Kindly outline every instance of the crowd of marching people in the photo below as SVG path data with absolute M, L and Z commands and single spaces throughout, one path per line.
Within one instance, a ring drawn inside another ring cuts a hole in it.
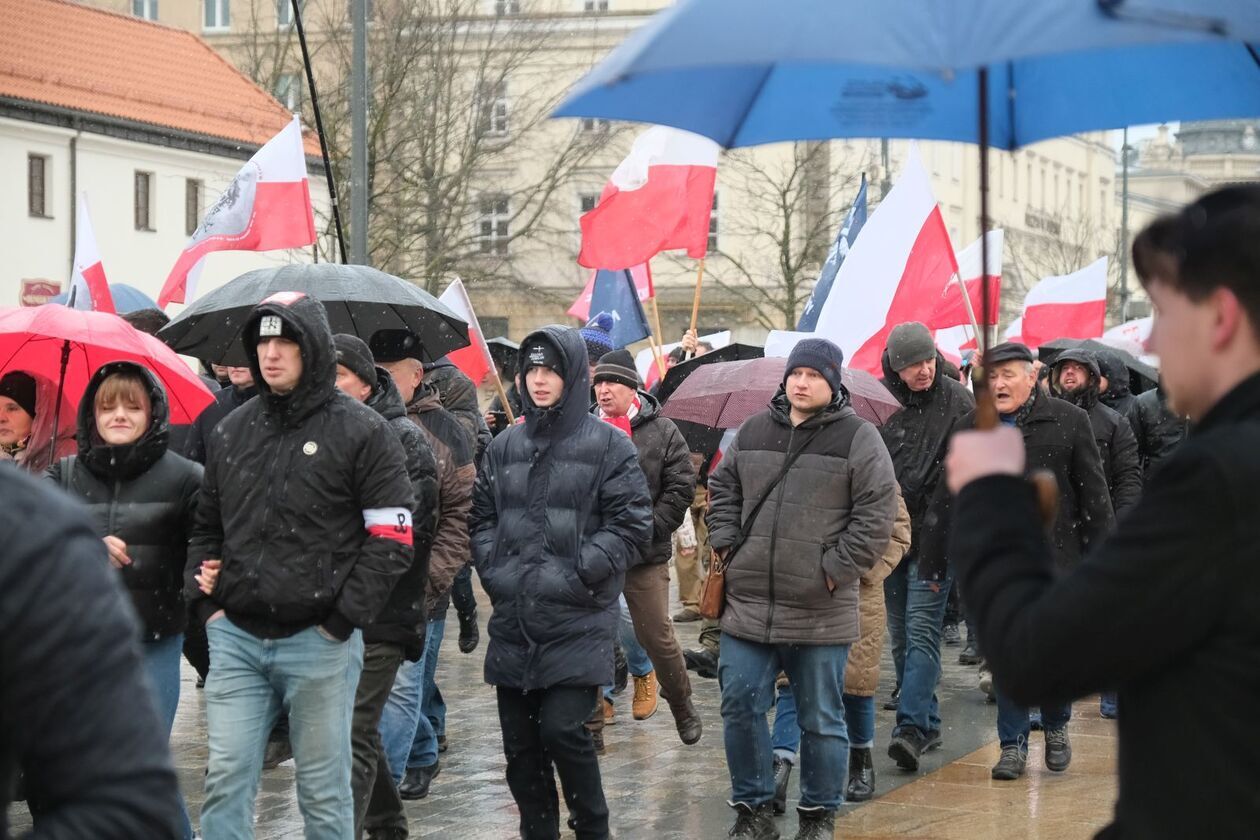
M 720 458 L 693 452 L 623 350 L 600 328 L 545 327 L 525 337 L 508 403 L 480 412 L 473 384 L 449 363 L 428 364 L 419 339 L 407 330 L 334 336 L 318 299 L 284 292 L 257 304 L 243 332 L 248 365 L 213 370 L 222 390 L 192 424 L 174 427 L 162 385 L 144 365 L 122 361 L 99 367 L 64 423 L 49 381 L 14 366 L 0 381 L 0 517 L 15 530 L 34 499 L 50 533 L 14 541 L 14 549 L 53 553 L 75 583 L 46 596 L 77 615 L 67 600 L 111 585 L 71 563 L 110 568 L 130 596 L 134 620 L 106 602 L 70 657 L 48 657 L 53 682 L 75 668 L 99 675 L 99 697 L 142 710 L 126 720 L 66 720 L 66 729 L 95 727 L 103 744 L 168 740 L 179 701 L 183 656 L 204 684 L 208 762 L 198 832 L 208 840 L 251 837 L 262 769 L 292 756 L 298 804 L 309 838 L 407 838 L 404 802 L 428 796 L 447 744 L 437 661 L 451 605 L 457 613 L 460 651 L 484 650 L 484 680 L 495 689 L 508 785 L 519 809 L 522 838 L 557 838 L 563 824 L 584 840 L 611 836 L 599 763 L 605 726 L 615 720 L 618 678 L 633 683 L 632 717 L 643 720 L 665 705 L 684 746 L 704 736 L 690 680 L 717 677 L 736 838 L 776 839 L 793 771 L 799 775 L 799 840 L 832 838 L 839 806 L 874 797 L 876 749 L 912 773 L 945 736 L 937 690 L 949 625 L 968 627 L 962 657 L 994 699 L 993 724 L 1002 749 L 991 778 L 1012 781 L 1025 773 L 1032 730 L 1041 730 L 1046 768 L 1061 773 L 1071 767 L 1070 696 L 1002 679 L 1013 654 L 987 639 L 959 582 L 951 532 L 966 513 L 945 472 L 951 437 L 978 426 L 977 394 L 966 371 L 951 370 L 924 324 L 897 324 L 883 349 L 883 383 L 902 408 L 879 426 L 859 416 L 851 403 L 839 347 L 820 337 L 800 341 L 784 361 L 782 386 L 765 409 L 744 422 Z M 1132 396 L 1124 357 L 1106 351 L 1064 350 L 1046 366 L 1022 343 L 990 348 L 982 383 L 1002 425 L 1021 435 L 1028 470 L 1052 473 L 1056 490 L 1047 551 L 1057 575 L 1078 569 L 1143 497 L 1143 486 L 1187 435 L 1189 423 L 1166 405 L 1163 388 Z M 74 791 L 108 783 L 22 751 L 23 787 L 36 824 L 61 820 L 73 836 L 194 837 L 194 828 L 176 795 L 163 795 L 170 764 L 137 747 L 101 763 L 132 782 L 104 797 L 116 810 L 106 819 L 73 809 Z M 875 709 L 885 638 L 892 652 L 895 724 L 880 742 Z M 491 607 L 485 646 L 480 644 L 472 570 Z M 700 649 L 682 650 L 674 624 L 701 620 Z M 0 601 L 33 597 L 20 580 L 0 576 Z M 1103 716 L 1127 716 L 1104 673 Z M 1162 253 L 1152 234 L 1144 243 L 1148 277 Z M 671 561 L 682 609 L 671 616 Z M 996 680 L 980 657 L 1000 648 Z M 145 682 L 122 684 L 131 657 Z M 77 510 L 48 494 L 51 487 L 78 501 Z M 134 694 L 150 694 L 151 720 Z M 689 333 L 683 353 L 704 351 Z

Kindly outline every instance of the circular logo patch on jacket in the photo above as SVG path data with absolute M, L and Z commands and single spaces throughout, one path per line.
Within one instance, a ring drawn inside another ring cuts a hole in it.
M 318 450 L 318 446 L 316 442 L 312 441 L 309 441 L 304 444 L 303 449 L 304 454 L 311 456 L 315 454 Z

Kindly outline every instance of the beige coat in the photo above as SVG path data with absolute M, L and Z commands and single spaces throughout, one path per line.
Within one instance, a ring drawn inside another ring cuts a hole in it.
M 886 618 L 883 581 L 895 569 L 909 549 L 911 542 L 911 521 L 904 501 L 898 491 L 897 498 L 898 512 L 890 540 L 879 562 L 861 577 L 859 588 L 860 638 L 850 648 L 845 675 L 844 693 L 866 697 L 873 696 L 877 692 Z

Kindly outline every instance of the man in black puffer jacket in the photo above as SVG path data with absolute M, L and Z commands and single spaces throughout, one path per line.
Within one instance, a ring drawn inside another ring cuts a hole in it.
M 309 835 L 349 837 L 353 830 L 350 719 L 363 656 L 360 629 L 374 622 L 412 561 L 412 489 L 405 470 L 406 455 L 382 416 L 336 389 L 336 353 L 323 304 L 305 294 L 283 291 L 255 307 L 243 329 L 245 350 L 261 394 L 220 422 L 211 436 L 185 592 L 206 624 L 211 650 L 211 669 L 205 692 L 209 735 L 209 766 L 200 828 L 207 837 L 251 837 L 254 806 L 266 736 L 283 706 L 290 718 L 300 805 Z
M 352 782 L 355 804 L 355 837 L 361 835 L 370 796 L 399 798 L 382 745 L 378 726 L 400 665 L 405 660 L 417 663 L 424 651 L 425 617 L 425 594 L 430 550 L 438 519 L 438 483 L 436 458 L 422 431 L 408 419 L 402 399 L 389 371 L 377 367 L 367 343 L 350 334 L 338 334 L 333 337 L 337 355 L 337 388 L 371 408 L 386 419 L 406 453 L 406 467 L 416 501 L 413 511 L 413 562 L 394 589 L 387 604 L 374 622 L 363 629 L 364 663 L 356 692 L 352 735 L 354 768 Z
M 634 445 L 626 435 L 588 414 L 589 374 L 586 346 L 577 330 L 551 325 L 528 336 L 522 345 L 525 421 L 497 437 L 489 447 L 475 488 L 471 530 L 473 562 L 492 604 L 485 669 L 486 682 L 496 686 L 509 785 L 520 812 L 521 835 L 528 840 L 559 837 L 559 812 L 552 766 L 557 770 L 578 839 L 599 840 L 609 837 L 608 815 L 595 748 L 584 725 L 597 707 L 600 687 L 613 681 L 613 644 L 625 571 L 650 544 L 653 528 L 651 501 Z
M 672 533 L 682 525 L 694 497 L 696 475 L 686 441 L 673 421 L 661 416 L 657 400 L 641 389 L 633 359 L 629 352 L 621 348 L 603 356 L 595 368 L 594 379 L 597 402 L 593 413 L 631 435 L 652 499 L 654 528 L 651 546 L 627 570 L 624 595 L 638 643 L 643 647 L 655 668 L 646 675 L 634 674 L 634 719 L 646 719 L 655 712 L 658 673 L 661 694 L 667 700 L 682 742 L 695 744 L 702 735 L 702 723 L 690 699 L 691 689 L 685 662 L 669 615 L 669 575 L 667 565 L 672 553 Z M 604 709 L 597 715 L 602 723 Z
M 1135 409 L 1136 397 L 1131 393 L 1130 372 L 1122 354 L 1117 350 L 1106 349 L 1095 352 L 1103 383 L 1099 399 L 1105 405 L 1132 422 L 1132 414 Z
M 1173 412 L 1167 405 L 1167 397 L 1162 383 L 1157 389 L 1141 393 L 1136 399 L 1132 420 L 1145 480 L 1149 480 L 1155 468 L 1170 455 L 1188 436 L 1190 429 L 1189 421 Z
M 1100 454 L 1104 474 L 1110 493 L 1116 519 L 1136 504 L 1141 495 L 1142 475 L 1136 440 L 1128 419 L 1101 403 L 1099 398 L 1101 374 L 1095 355 L 1086 350 L 1070 349 L 1057 356 L 1051 370 L 1050 387 L 1052 395 L 1071 403 L 1087 412 Z

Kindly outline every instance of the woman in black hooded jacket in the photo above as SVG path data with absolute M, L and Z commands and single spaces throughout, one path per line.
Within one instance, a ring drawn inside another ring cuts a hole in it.
M 117 569 L 129 594 L 143 629 L 141 652 L 168 739 L 179 700 L 179 665 L 187 612 L 181 592 L 186 557 L 203 468 L 168 450 L 169 416 L 167 399 L 160 384 L 144 366 L 128 362 L 113 362 L 102 367 L 91 379 L 80 403 L 77 435 L 78 455 L 64 457 L 49 468 L 49 477 L 86 504 L 107 547 L 111 566 Z

